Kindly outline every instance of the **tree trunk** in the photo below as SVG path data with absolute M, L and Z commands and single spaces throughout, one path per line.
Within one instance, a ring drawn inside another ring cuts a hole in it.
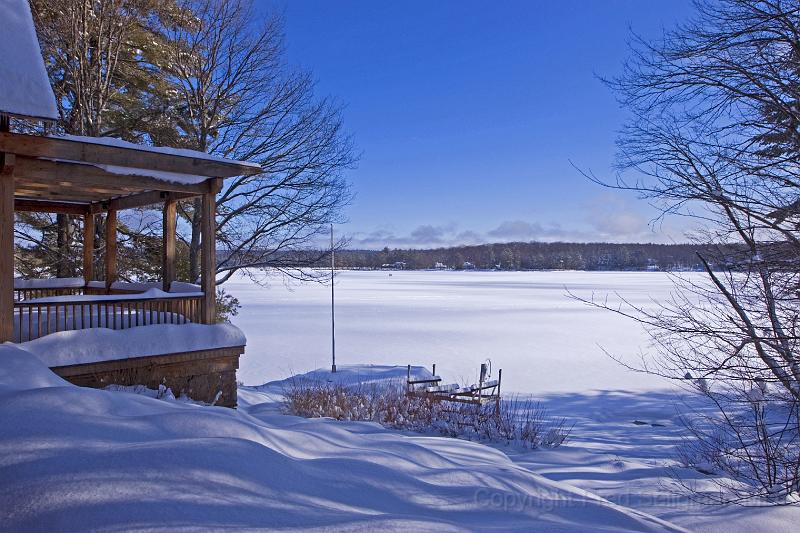
M 105 270 L 103 260 L 105 252 L 105 227 L 106 225 L 104 216 L 97 216 L 95 219 L 94 244 L 95 255 L 94 256 L 94 273 L 97 280 L 105 280 Z M 100 250 L 103 253 L 99 253 Z
M 196 283 L 200 277 L 200 256 L 201 248 L 200 244 L 201 230 L 202 206 L 202 197 L 197 197 L 193 199 L 193 210 L 191 224 L 191 237 L 189 251 L 189 267 L 190 279 L 192 283 Z
M 70 268 L 70 254 L 71 232 L 69 215 L 63 214 L 57 214 L 57 253 L 58 255 L 56 263 L 56 277 L 60 278 L 71 277 Z

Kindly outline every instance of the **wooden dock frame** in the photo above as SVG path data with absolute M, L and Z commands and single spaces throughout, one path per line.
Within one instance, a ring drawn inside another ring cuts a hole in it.
M 407 368 L 406 393 L 410 395 L 416 394 L 421 391 L 417 389 L 415 388 L 421 385 L 426 388 L 429 386 L 434 386 L 440 383 L 441 379 L 436 374 L 436 364 L 432 364 L 432 372 L 433 378 L 426 380 L 411 380 L 411 365 L 409 364 Z M 425 392 L 423 387 L 422 392 Z
M 449 389 L 445 386 L 440 388 L 441 378 L 436 375 L 436 364 L 432 366 L 433 379 L 411 380 L 411 366 L 410 363 L 407 367 L 406 395 L 424 396 L 437 401 L 443 401 L 466 404 L 482 405 L 494 402 L 497 410 L 499 410 L 501 398 L 500 390 L 502 379 L 502 368 L 498 372 L 498 379 L 484 382 L 480 381 L 477 385 L 463 388 Z

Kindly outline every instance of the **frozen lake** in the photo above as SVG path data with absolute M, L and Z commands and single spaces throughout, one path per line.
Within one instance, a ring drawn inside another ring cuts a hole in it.
M 591 308 L 569 297 L 567 291 L 583 296 L 622 295 L 633 303 L 652 306 L 651 299 L 665 300 L 674 287 L 668 274 L 654 272 L 439 272 L 421 271 L 373 272 L 345 271 L 337 274 L 336 290 L 337 364 L 436 365 L 444 380 L 475 381 L 480 363 L 490 358 L 495 369 L 503 368 L 503 390 L 532 393 L 599 390 L 649 390 L 670 386 L 665 380 L 628 371 L 603 353 L 601 346 L 618 357 L 635 363 L 641 351 L 648 351 L 648 336 L 637 323 L 609 312 Z M 296 284 L 288 289 L 278 277 L 265 289 L 241 277 L 224 285 L 226 290 L 240 299 L 242 308 L 234 321 L 248 336 L 247 351 L 242 360 L 238 378 L 251 386 L 330 365 L 330 287 L 317 284 Z

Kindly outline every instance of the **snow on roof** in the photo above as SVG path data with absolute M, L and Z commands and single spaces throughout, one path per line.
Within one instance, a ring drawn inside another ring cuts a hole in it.
M 192 185 L 201 183 L 208 179 L 208 176 L 203 176 L 151 169 L 94 163 L 57 158 L 41 157 L 40 159 L 61 163 L 89 166 L 100 169 L 111 174 L 123 176 L 138 176 L 147 177 L 167 182 Z
M 183 184 L 198 184 L 208 179 L 208 177 L 172 172 L 121 166 L 100 164 L 91 164 L 94 166 L 112 174 L 140 176 L 153 178 L 162 181 Z
M 0 113 L 37 118 L 54 119 L 58 117 L 55 98 L 47 74 L 37 38 L 29 5 L 27 0 L 0 0 L 0 19 L 2 26 L 0 33 Z
M 50 136 L 51 138 L 123 148 L 142 151 L 193 158 L 245 166 L 261 170 L 259 163 L 229 159 L 194 150 L 168 147 L 160 147 L 138 144 L 112 137 L 95 137 L 72 135 L 64 134 L 66 135 Z M 126 169 L 126 173 L 130 170 L 126 167 L 119 167 Z

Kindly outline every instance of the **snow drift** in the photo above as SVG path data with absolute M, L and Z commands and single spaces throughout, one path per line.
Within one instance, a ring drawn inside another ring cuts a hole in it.
M 465 529 L 578 531 L 593 530 L 670 530 L 676 528 L 654 517 L 613 504 L 580 489 L 546 479 L 512 463 L 505 454 L 481 445 L 452 439 L 400 435 L 366 423 L 334 423 L 328 420 L 307 420 L 278 414 L 253 402 L 258 393 L 249 393 L 250 405 L 240 411 L 158 400 L 141 395 L 79 388 L 62 381 L 32 355 L 7 344 L 0 346 L 0 529 L 17 531 L 158 530 L 195 530 L 227 527 L 276 529 L 421 530 L 452 531 Z

